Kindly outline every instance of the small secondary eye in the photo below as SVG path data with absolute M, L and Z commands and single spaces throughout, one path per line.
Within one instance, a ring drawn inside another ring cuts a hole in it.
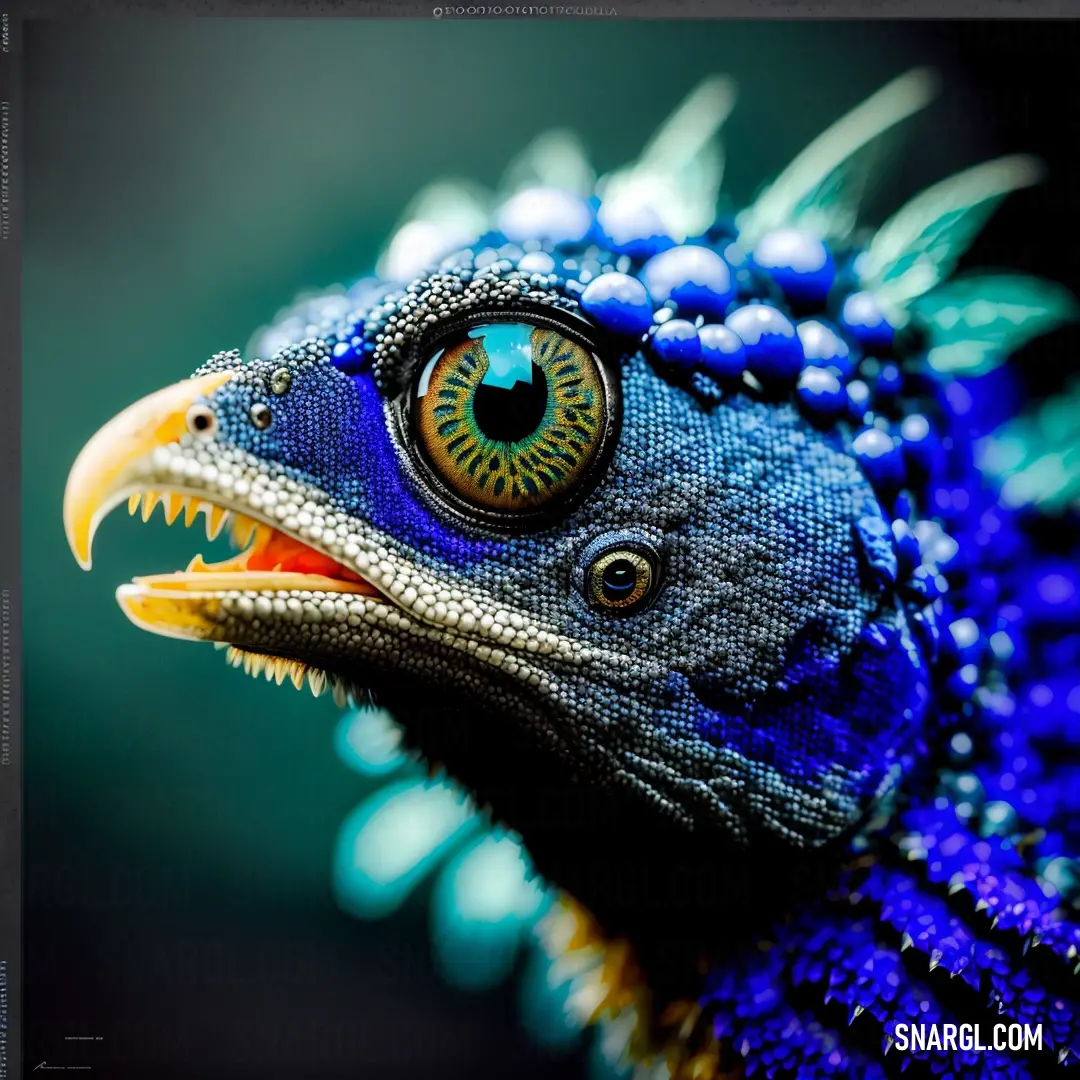
M 205 438 L 213 436 L 219 427 L 216 415 L 210 407 L 204 404 L 194 404 L 188 410 L 186 416 L 186 424 L 189 432 L 193 435 Z
M 255 427 L 261 430 L 267 429 L 272 421 L 272 413 L 268 406 L 263 403 L 256 403 L 251 406 L 250 413 L 251 420 Z
M 586 571 L 586 593 L 590 604 L 596 608 L 616 610 L 626 614 L 644 605 L 651 596 L 656 576 L 652 562 L 639 552 L 629 549 L 615 548 L 595 558 Z
M 482 509 L 508 511 L 534 509 L 572 490 L 585 477 L 602 443 L 608 408 L 597 359 L 584 347 L 554 329 L 524 322 L 494 322 L 473 327 L 465 338 L 437 352 L 421 370 L 414 392 L 416 440 L 436 473 L 458 496 Z

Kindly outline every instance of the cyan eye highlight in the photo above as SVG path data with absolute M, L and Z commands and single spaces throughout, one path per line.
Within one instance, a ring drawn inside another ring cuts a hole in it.
M 583 346 L 551 328 L 524 323 L 496 322 L 470 328 L 466 337 L 437 352 L 422 370 L 415 391 L 415 425 L 417 440 L 437 475 L 457 496 L 483 509 L 505 511 L 534 509 L 571 490 L 587 472 L 601 444 L 606 420 L 605 393 L 597 361 Z

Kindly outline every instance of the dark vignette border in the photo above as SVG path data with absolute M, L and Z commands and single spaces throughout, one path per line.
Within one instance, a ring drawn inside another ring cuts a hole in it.
M 1075 0 L 580 0 L 502 0 L 498 3 L 481 3 L 476 0 L 20 0 L 20 14 L 9 18 L 70 18 L 123 13 L 187 16 L 244 16 L 419 18 L 609 18 L 674 19 L 759 18 L 936 19 L 1075 19 L 1080 13 Z
M 0 11 L 0 384 L 5 388 L 0 429 L 0 488 L 3 507 L 0 519 L 0 757 L 0 1080 L 21 1075 L 21 980 L 22 976 L 21 903 L 22 875 L 22 818 L 21 581 L 20 451 L 21 429 L 21 149 L 22 105 L 21 53 L 22 26 L 17 15 Z

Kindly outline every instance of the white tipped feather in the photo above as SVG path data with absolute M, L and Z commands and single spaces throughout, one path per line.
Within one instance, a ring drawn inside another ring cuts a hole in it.
M 874 291 L 885 304 L 900 307 L 930 290 L 950 273 L 1002 199 L 1011 192 L 1032 185 L 1042 178 L 1042 165 L 1026 155 L 1011 155 L 973 167 L 938 183 L 910 200 L 879 229 L 856 266 L 863 289 Z
M 647 207 L 653 211 L 669 235 L 678 242 L 703 232 L 712 224 L 724 169 L 724 155 L 718 136 L 719 130 L 731 112 L 736 99 L 736 86 L 728 76 L 716 76 L 708 78 L 694 90 L 652 138 L 637 161 L 601 179 L 596 188 L 604 203 L 600 212 L 601 225 L 607 215 L 617 219 L 624 207 Z
M 1056 514 L 1080 508 L 1080 380 L 1072 379 L 1061 393 L 1038 403 L 1036 407 L 1014 418 L 974 445 L 976 465 L 1001 487 L 1001 501 L 1012 509 L 1034 504 L 1044 513 Z
M 909 310 L 921 317 L 931 334 L 928 363 L 937 370 L 954 375 L 977 376 L 992 370 L 1032 339 L 1080 318 L 1080 306 L 1072 295 L 1059 284 L 1022 275 L 997 273 L 973 273 L 947 281 L 911 303 Z
M 737 97 L 736 85 L 730 77 L 717 75 L 707 78 L 690 94 L 654 135 L 639 158 L 635 167 L 647 171 L 675 175 L 690 165 L 716 135 L 732 111 Z
M 581 140 L 573 131 L 554 129 L 539 135 L 508 167 L 499 186 L 504 198 L 527 188 L 554 188 L 570 192 L 582 198 L 588 198 L 593 192 L 596 176 Z
M 763 235 L 777 228 L 795 225 L 811 228 L 824 238 L 845 233 L 853 227 L 866 167 L 866 155 L 859 153 L 892 127 L 926 106 L 936 94 L 939 82 L 935 74 L 927 69 L 915 69 L 893 80 L 836 122 L 807 146 L 739 218 L 740 242 L 751 249 Z
M 377 264 L 376 271 L 380 277 L 393 281 L 409 281 L 455 250 L 468 244 L 484 233 L 490 218 L 490 196 L 476 185 L 463 181 L 442 180 L 427 186 L 413 199 Z

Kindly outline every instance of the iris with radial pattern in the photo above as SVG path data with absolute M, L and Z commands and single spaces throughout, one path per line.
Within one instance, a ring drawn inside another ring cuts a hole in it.
M 490 322 L 472 327 L 453 343 L 435 353 L 421 373 L 416 390 L 418 443 L 441 479 L 457 494 L 477 506 L 511 512 L 537 506 L 573 488 L 586 471 L 600 444 L 605 408 L 604 391 L 596 358 L 556 329 L 523 322 Z

